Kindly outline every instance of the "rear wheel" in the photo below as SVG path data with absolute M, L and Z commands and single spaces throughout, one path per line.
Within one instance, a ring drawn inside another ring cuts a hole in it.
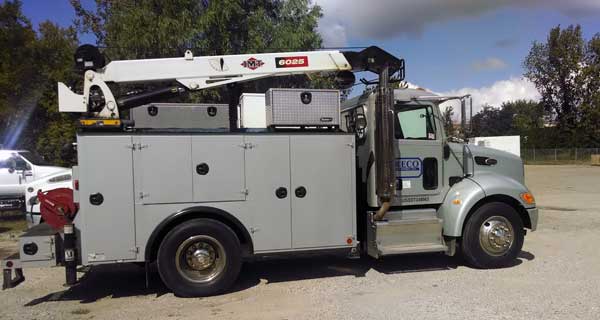
M 239 241 L 233 230 L 223 223 L 208 219 L 196 219 L 182 223 L 171 230 L 163 240 L 159 248 L 157 261 L 159 274 L 164 282 L 175 294 L 186 297 L 211 295 L 220 293 L 228 289 L 236 280 L 241 267 L 241 250 Z
M 495 268 L 507 266 L 514 261 L 521 250 L 523 245 L 525 233 L 523 223 L 518 213 L 514 208 L 507 204 L 499 202 L 492 202 L 483 205 L 474 212 L 467 222 L 463 231 L 463 238 L 461 244 L 461 248 L 464 256 L 468 263 L 473 266 L 479 268 Z

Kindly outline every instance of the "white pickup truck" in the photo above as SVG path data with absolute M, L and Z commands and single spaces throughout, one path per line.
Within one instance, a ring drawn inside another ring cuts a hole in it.
M 28 151 L 22 150 L 0 150 L 0 211 L 15 210 L 22 209 L 24 204 L 25 188 L 26 184 L 46 176 L 59 172 L 70 170 L 66 168 L 46 165 L 43 159 Z

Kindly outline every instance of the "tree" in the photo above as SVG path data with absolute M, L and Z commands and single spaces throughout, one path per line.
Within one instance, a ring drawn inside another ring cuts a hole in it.
M 317 31 L 319 18 L 322 16 L 320 7 L 312 4 L 309 0 L 223 0 L 217 1 L 179 0 L 167 1 L 145 0 L 96 0 L 96 10 L 86 10 L 81 4 L 81 0 L 70 0 L 76 12 L 77 18 L 75 22 L 80 32 L 91 32 L 97 37 L 99 45 L 105 47 L 105 52 L 111 59 L 132 59 L 182 56 L 186 49 L 190 49 L 197 55 L 216 55 L 286 51 L 299 51 L 320 48 L 323 42 Z M 231 99 L 235 100 L 240 91 L 249 92 L 263 92 L 272 87 L 301 87 L 330 88 L 334 86 L 332 79 L 317 76 L 309 80 L 304 76 L 292 76 L 283 78 L 273 78 L 242 84 L 229 90 L 223 88 L 192 93 L 189 98 L 193 101 L 227 102 Z M 232 107 L 229 112 L 237 112 Z
M 453 108 L 452 106 L 448 106 L 443 113 L 443 123 L 446 134 L 448 137 L 453 136 L 455 136 L 456 132 L 452 118 L 454 114 Z
M 471 120 L 472 136 L 500 136 L 511 135 L 515 133 L 513 126 L 513 118 L 514 114 L 512 110 L 501 108 L 496 108 L 489 105 L 484 105 L 482 110 L 475 114 Z
M 36 57 L 40 62 L 36 68 L 40 79 L 36 85 L 38 98 L 36 111 L 27 129 L 28 136 L 32 137 L 31 142 L 35 150 L 51 162 L 60 165 L 70 165 L 69 160 L 61 158 L 61 151 L 64 146 L 75 141 L 77 114 L 58 113 L 57 81 L 64 82 L 68 84 L 78 84 L 81 80 L 81 76 L 73 72 L 73 55 L 78 45 L 78 39 L 74 28 L 62 28 L 51 22 L 42 22 L 39 27 L 39 34 L 35 46 Z
M 581 121 L 580 126 L 584 129 L 585 133 L 582 138 L 582 143 L 585 143 L 585 146 L 600 146 L 600 33 L 594 36 L 587 44 L 586 48 L 585 65 L 582 72 L 583 76 L 586 80 L 586 84 L 583 88 L 583 99 L 581 109 Z
M 514 101 L 506 102 L 501 105 L 502 112 L 506 114 L 506 117 L 512 117 L 511 130 L 512 134 L 520 135 L 522 138 L 522 145 L 528 147 L 534 147 L 547 146 L 553 143 L 548 137 L 546 130 L 544 130 L 544 123 L 546 116 L 543 105 L 541 103 L 529 100 L 518 100 Z
M 541 101 L 555 123 L 560 133 L 562 145 L 571 145 L 579 143 L 583 140 L 593 142 L 598 146 L 598 109 L 597 96 L 600 89 L 600 83 L 598 73 L 599 67 L 598 54 L 600 37 L 598 33 L 593 39 L 586 43 L 582 36 L 581 27 L 577 25 L 562 29 L 558 26 L 552 29 L 545 43 L 534 42 L 530 51 L 524 62 L 525 76 L 535 84 L 542 97 Z
M 3 125 L 2 142 L 5 148 L 20 148 L 38 151 L 50 161 L 59 164 L 68 164 L 60 158 L 60 150 L 63 144 L 74 141 L 74 117 L 58 113 L 56 91 L 56 82 L 61 81 L 69 82 L 75 79 L 72 74 L 73 54 L 78 42 L 74 28 L 62 28 L 50 22 L 40 23 L 38 34 L 34 31 L 30 22 L 22 13 L 20 1 L 8 1 L 0 6 L 0 121 Z
M 35 35 L 30 22 L 21 12 L 21 1 L 7 1 L 0 5 L 0 124 L 3 129 L 0 143 L 9 148 L 15 145 L 15 134 L 19 125 L 18 120 L 24 112 L 18 106 L 23 103 L 22 99 L 30 86 L 28 80 L 35 74 L 34 61 L 34 49 Z

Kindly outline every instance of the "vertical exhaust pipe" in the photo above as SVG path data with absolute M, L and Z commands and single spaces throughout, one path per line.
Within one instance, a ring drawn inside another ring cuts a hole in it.
M 389 66 L 384 66 L 379 73 L 379 81 L 378 94 L 375 113 L 376 117 L 375 140 L 376 166 L 376 191 L 381 203 L 381 207 L 374 216 L 374 220 L 382 220 L 389 209 L 393 198 L 395 194 L 395 186 L 396 180 L 394 166 L 394 91 L 390 84 L 390 70 Z

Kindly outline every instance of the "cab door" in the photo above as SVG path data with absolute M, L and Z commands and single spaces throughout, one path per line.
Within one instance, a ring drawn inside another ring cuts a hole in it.
M 10 194 L 11 195 L 20 193 L 20 177 L 19 173 L 15 170 L 14 165 L 10 156 L 6 156 L 6 159 L 0 159 L 0 193 L 4 195 Z
M 395 137 L 398 146 L 395 151 L 395 168 L 397 180 L 397 195 L 394 205 L 418 205 L 436 203 L 441 203 L 443 196 L 441 191 L 443 187 L 443 148 L 442 144 L 443 138 L 441 125 L 436 120 L 435 106 L 430 104 L 416 104 L 396 104 L 395 109 Z

